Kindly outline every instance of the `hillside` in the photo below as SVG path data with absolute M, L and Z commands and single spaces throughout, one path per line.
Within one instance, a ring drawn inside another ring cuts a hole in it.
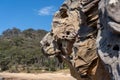
M 14 29 L 9 29 L 5 30 L 1 36 L 0 37 L 0 71 L 18 72 L 35 72 L 39 71 L 38 72 L 42 70 L 53 71 L 57 70 L 58 69 L 63 68 L 63 66 L 59 65 L 60 63 L 56 60 L 58 59 L 46 59 L 45 55 L 44 57 L 43 55 L 40 48 L 40 43 L 39 43 L 40 41 L 47 32 L 48 31 L 43 30 L 39 30 L 29 29 L 22 31 L 16 28 L 12 28 Z

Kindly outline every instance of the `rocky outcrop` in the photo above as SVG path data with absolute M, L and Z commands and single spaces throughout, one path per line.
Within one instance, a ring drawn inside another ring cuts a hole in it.
M 60 10 L 55 13 L 52 24 L 52 28 L 50 32 L 45 36 L 41 42 L 42 46 L 42 49 L 45 55 L 50 56 L 54 56 L 58 58 L 61 63 L 63 61 L 70 66 L 71 75 L 77 79 L 78 80 L 110 80 L 109 74 L 108 73 L 105 69 L 101 60 L 98 56 L 97 54 L 96 45 L 97 28 L 98 16 L 98 4 L 99 0 L 66 0 L 60 8 Z

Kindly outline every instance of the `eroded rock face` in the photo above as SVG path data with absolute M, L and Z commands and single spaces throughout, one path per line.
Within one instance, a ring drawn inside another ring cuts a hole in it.
M 61 7 L 59 11 L 55 13 L 52 24 L 52 30 L 45 36 L 41 42 L 43 51 L 46 55 L 51 56 L 53 55 L 57 57 L 69 65 L 71 73 L 72 76 L 74 77 L 78 80 L 110 80 L 109 75 L 106 71 L 101 61 L 97 55 L 96 44 L 97 29 L 98 13 L 98 6 L 97 8 L 99 0 L 66 0 Z M 49 42 L 49 46 L 48 44 Z
M 120 12 L 120 1 L 118 0 L 101 0 L 99 5 L 100 17 L 100 22 L 98 34 L 97 41 L 98 53 L 100 56 L 100 57 L 103 61 L 110 74 L 110 76 L 113 78 L 110 80 L 120 80 L 120 14 L 119 16 Z
M 70 10 L 63 7 L 64 8 L 62 8 L 57 12 L 56 12 L 54 17 L 53 20 L 52 27 L 52 31 L 54 34 L 54 36 L 56 36 L 60 39 L 69 39 L 70 40 L 75 39 L 75 37 L 79 28 L 80 22 L 81 22 L 80 19 L 81 21 L 80 17 L 80 13 L 77 9 L 73 11 L 70 11 Z M 62 15 L 68 15 L 66 17 L 60 16 Z
M 41 41 L 40 43 L 42 46 L 42 50 L 44 54 L 44 55 L 49 56 L 53 56 L 57 55 L 60 51 L 58 47 L 58 45 L 54 37 L 53 38 L 53 34 L 50 32 L 48 33 L 47 33 Z

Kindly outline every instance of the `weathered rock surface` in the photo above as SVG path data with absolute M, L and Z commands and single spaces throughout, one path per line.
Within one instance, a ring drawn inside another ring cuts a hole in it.
M 100 21 L 98 34 L 97 41 L 98 53 L 105 64 L 106 67 L 110 74 L 110 76 L 113 78 L 110 80 L 120 80 L 120 14 L 119 16 L 120 12 L 120 1 L 118 0 L 101 0 L 99 6 L 99 10 L 100 14 L 99 15 L 100 17 Z

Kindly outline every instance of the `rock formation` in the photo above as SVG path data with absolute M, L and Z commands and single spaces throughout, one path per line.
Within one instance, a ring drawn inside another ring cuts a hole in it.
M 63 61 L 70 66 L 71 75 L 77 79 L 78 80 L 111 80 L 111 77 L 113 78 L 112 80 L 119 80 L 119 75 L 120 71 L 119 66 L 119 53 L 119 28 L 118 23 L 119 25 L 119 17 L 117 18 L 114 17 L 115 15 L 111 15 L 113 12 L 118 15 L 119 11 L 115 13 L 114 9 L 110 8 L 112 6 L 116 9 L 120 8 L 118 7 L 120 6 L 115 6 L 117 0 L 115 2 L 113 1 L 109 3 L 112 5 L 108 5 L 107 9 L 105 9 L 105 4 L 103 4 L 110 1 L 108 0 L 101 0 L 100 3 L 99 2 L 99 0 L 66 0 L 60 8 L 60 10 L 55 13 L 52 24 L 52 28 L 50 32 L 45 36 L 41 42 L 42 46 L 42 49 L 45 55 L 49 56 L 53 56 L 58 58 L 61 63 Z M 99 11 L 100 19 L 99 21 L 98 17 L 98 9 Z M 98 47 L 98 53 L 100 56 L 100 58 L 97 54 L 97 49 Z M 112 16 L 107 16 L 107 18 L 106 19 L 106 14 L 108 14 Z M 110 36 L 114 36 L 114 39 L 110 37 Z M 111 20 L 114 20 L 115 18 L 115 23 Z M 96 45 L 96 38 L 97 40 L 97 47 Z M 107 21 L 110 20 L 110 22 L 104 22 Z M 97 22 L 100 22 L 98 26 Z M 98 7 L 98 2 L 99 4 L 99 8 Z M 106 12 L 105 14 L 105 10 L 107 10 Z M 115 67 L 115 71 L 113 70 Z M 108 72 L 110 73 L 112 74 L 108 74 Z M 98 38 L 97 36 L 98 33 Z
M 105 64 L 105 66 L 109 72 L 111 77 L 113 78 L 110 80 L 120 80 L 120 51 L 119 53 L 120 49 L 120 41 L 119 43 L 120 39 L 120 15 L 119 17 L 120 11 L 120 0 L 101 0 L 99 5 L 99 9 L 98 7 L 100 14 L 99 12 L 100 19 L 98 27 L 99 28 L 98 33 L 97 41 L 98 53 Z

